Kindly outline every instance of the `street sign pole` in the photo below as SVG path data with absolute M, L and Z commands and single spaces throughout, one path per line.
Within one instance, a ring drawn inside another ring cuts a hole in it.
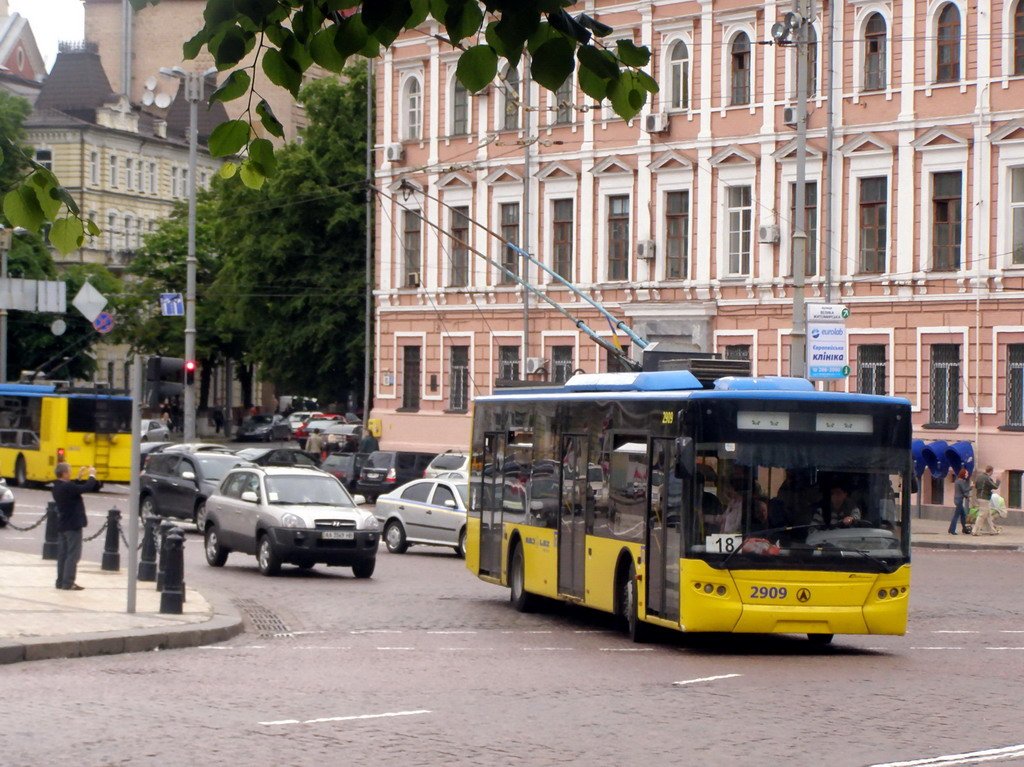
M 189 144 L 188 238 L 185 315 L 185 360 L 194 360 L 196 344 L 196 272 L 197 268 L 196 247 L 196 189 L 198 113 L 198 103 L 203 94 L 203 74 L 190 72 L 185 75 L 183 84 L 190 109 Z M 183 434 L 184 442 L 194 442 L 196 437 L 196 400 L 194 384 L 184 383 L 183 400 L 184 415 Z

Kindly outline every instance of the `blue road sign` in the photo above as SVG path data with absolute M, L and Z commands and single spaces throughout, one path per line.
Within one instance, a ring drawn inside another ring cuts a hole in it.
M 93 322 L 94 328 L 102 334 L 108 333 L 113 329 L 114 323 L 114 318 L 107 312 L 101 312 Z
M 181 293 L 161 293 L 160 297 L 161 315 L 166 316 L 184 316 L 185 312 L 184 300 Z

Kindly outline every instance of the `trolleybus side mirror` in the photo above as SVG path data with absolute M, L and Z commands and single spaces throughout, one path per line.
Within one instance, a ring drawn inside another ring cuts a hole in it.
M 676 454 L 675 467 L 675 477 L 680 478 L 691 477 L 693 474 L 693 470 L 695 458 L 695 451 L 693 439 L 689 437 L 678 437 L 675 441 Z

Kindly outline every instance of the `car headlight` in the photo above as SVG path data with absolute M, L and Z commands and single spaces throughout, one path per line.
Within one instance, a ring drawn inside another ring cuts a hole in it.
M 14 500 L 14 495 L 12 491 L 8 488 L 4 486 L 0 486 L 0 501 L 8 502 Z
M 287 528 L 304 528 L 307 526 L 304 520 L 296 514 L 291 513 L 287 513 L 282 516 L 281 521 L 282 525 Z
M 368 514 L 364 518 L 362 524 L 362 530 L 371 531 L 375 532 L 380 530 L 380 524 L 376 517 Z

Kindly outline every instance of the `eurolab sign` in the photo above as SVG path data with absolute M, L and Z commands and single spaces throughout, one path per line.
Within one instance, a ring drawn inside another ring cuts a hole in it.
M 807 313 L 806 366 L 808 378 L 812 380 L 828 380 L 846 378 L 850 373 L 846 320 L 849 316 L 849 309 L 843 305 L 811 303 L 806 305 Z

